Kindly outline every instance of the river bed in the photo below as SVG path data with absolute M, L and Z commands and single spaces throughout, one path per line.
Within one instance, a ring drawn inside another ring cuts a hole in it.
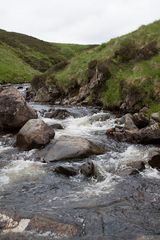
M 14 147 L 15 139 L 15 134 L 0 134 L 0 212 L 4 214 L 13 213 L 19 216 L 23 219 L 29 219 L 36 215 L 53 217 L 59 221 L 77 225 L 79 230 L 77 235 L 72 238 L 64 238 L 67 239 L 135 239 L 160 239 L 160 172 L 148 166 L 143 172 L 135 175 L 131 175 L 125 174 L 129 162 L 139 161 L 147 159 L 149 152 L 157 147 L 151 146 L 134 145 L 123 143 L 118 143 L 106 136 L 105 131 L 115 125 L 115 116 L 109 112 L 110 118 L 105 121 L 90 121 L 91 118 L 104 112 L 94 108 L 76 107 L 53 106 L 34 103 L 29 104 L 39 112 L 39 117 L 49 124 L 57 122 L 63 125 L 65 129 L 59 130 L 55 130 L 55 140 L 64 135 L 84 137 L 96 143 L 105 145 L 106 153 L 102 155 L 92 156 L 88 158 L 47 164 L 36 161 L 35 156 L 38 150 L 22 151 Z M 66 176 L 56 174 L 51 170 L 56 166 L 62 164 L 66 166 L 77 166 L 89 160 L 93 160 L 98 167 L 100 172 L 103 176 L 103 180 L 98 180 L 94 178 L 86 178 L 80 174 L 74 177 L 67 178 Z M 50 109 L 63 108 L 75 113 L 75 117 L 70 117 L 64 120 L 56 120 L 43 117 L 43 112 Z M 21 234 L 12 239 L 29 239 L 63 239 L 58 236 L 53 236 L 51 232 L 41 233 L 23 232 L 19 230 L 17 234 Z M 1 239 L 7 239 L 6 235 L 3 232 Z

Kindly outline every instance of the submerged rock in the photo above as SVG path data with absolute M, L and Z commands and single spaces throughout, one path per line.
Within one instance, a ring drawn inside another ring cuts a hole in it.
M 104 167 L 103 167 L 95 161 L 89 161 L 85 163 L 80 166 L 80 173 L 84 175 L 86 177 L 92 177 L 96 179 L 98 181 L 103 181 L 105 178 L 106 171 L 104 169 Z
M 65 109 L 57 109 L 52 112 L 49 112 L 45 114 L 45 117 L 50 118 L 61 119 L 62 120 L 67 118 L 71 116 L 75 116 L 67 110 Z
M 79 230 L 78 226 L 74 224 L 64 223 L 58 221 L 49 217 L 41 216 L 36 216 L 32 218 L 29 224 L 26 229 L 28 231 L 32 231 L 43 234 L 48 233 L 53 234 L 59 238 L 71 238 L 78 234 Z
M 93 177 L 99 181 L 100 181 L 104 180 L 105 176 L 104 172 L 105 172 L 103 168 L 98 164 L 94 161 L 86 161 L 88 162 L 84 163 L 78 167 L 64 166 L 59 166 L 54 169 L 54 170 L 56 173 L 64 175 L 68 177 L 71 176 L 75 176 L 79 174 L 81 174 L 86 177 L 88 178 Z
M 93 161 L 88 161 L 88 162 L 83 164 L 80 168 L 80 173 L 87 177 L 95 176 L 95 167 Z
M 54 169 L 54 170 L 56 173 L 64 175 L 69 177 L 70 176 L 75 176 L 79 173 L 78 169 L 74 168 L 75 167 L 63 166 L 59 166 Z
M 52 127 L 49 126 L 41 120 L 39 119 L 31 119 L 33 120 L 29 120 L 21 129 L 17 135 L 16 142 L 16 146 L 21 148 L 26 149 L 38 148 L 47 144 L 51 141 L 49 140 L 54 137 L 55 133 Z
M 132 168 L 129 170 L 132 171 L 128 174 L 130 175 L 134 175 L 139 173 L 143 171 L 144 169 L 145 171 L 145 163 L 141 161 L 140 162 L 138 161 L 139 162 L 136 161 L 134 162 L 132 162 L 132 164 L 127 165 Z
M 17 89 L 13 87 L 8 87 L 10 88 L 6 88 L 0 92 L 0 128 L 1 128 L 5 130 L 9 130 L 20 129 L 27 121 L 31 119 L 35 119 L 38 117 L 36 111 L 31 108 L 26 102 L 24 98 Z
M 52 127 L 54 129 L 61 129 L 61 130 L 65 128 L 60 124 L 58 123 L 53 123 L 49 126 Z
M 51 162 L 63 160 L 78 158 L 83 158 L 93 155 L 103 154 L 105 151 L 104 147 L 96 145 L 96 144 L 84 138 L 80 137 L 65 136 L 61 136 L 59 139 L 52 142 L 42 150 L 41 150 L 40 154 L 40 158 L 45 162 Z
M 99 114 L 92 115 L 89 119 L 90 122 L 92 123 L 96 121 L 105 121 L 109 119 L 110 118 L 110 114 L 108 113 L 97 113 Z

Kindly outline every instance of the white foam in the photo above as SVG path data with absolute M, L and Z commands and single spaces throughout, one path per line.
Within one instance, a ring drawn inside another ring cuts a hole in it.
M 146 170 L 141 173 L 141 174 L 144 178 L 155 179 L 160 179 L 160 171 L 159 171 L 156 169 L 154 169 L 150 167 L 149 166 Z
M 63 123 L 61 124 L 65 127 L 64 130 L 56 131 L 56 136 L 66 135 L 77 136 L 85 136 L 90 135 L 94 132 L 92 131 L 97 131 L 106 130 L 114 126 L 114 119 L 109 119 L 105 121 L 92 121 L 90 120 L 90 116 L 83 116 L 85 117 L 76 118 L 70 117 L 64 120 L 58 120 L 46 118 L 42 118 L 44 122 L 45 122 L 50 125 L 56 122 L 57 123 Z M 101 115 L 99 114 L 95 114 L 92 116 Z M 103 113 L 100 114 L 103 115 Z
M 14 161 L 0 170 L 0 187 L 2 187 L 6 185 L 11 184 L 14 182 L 23 178 L 32 178 L 40 174 L 42 174 L 44 173 L 44 169 L 42 167 L 42 163 L 29 161 L 17 160 L 18 161 Z

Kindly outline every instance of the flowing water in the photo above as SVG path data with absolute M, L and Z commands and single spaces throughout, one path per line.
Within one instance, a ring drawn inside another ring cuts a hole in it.
M 105 134 L 106 130 L 115 125 L 115 116 L 111 114 L 109 119 L 105 121 L 94 121 L 94 117 L 104 113 L 97 109 L 81 107 L 66 107 L 43 105 L 34 103 L 30 103 L 39 113 L 39 117 L 49 124 L 57 122 L 64 126 L 64 130 L 56 130 L 55 139 L 58 139 L 61 135 L 81 136 L 103 145 L 105 145 L 106 153 L 102 155 L 90 157 L 82 160 L 66 161 L 62 163 L 56 163 L 48 164 L 35 161 L 35 155 L 38 150 L 25 151 L 21 151 L 14 147 L 15 139 L 15 134 L 0 134 L 0 211 L 6 213 L 10 212 L 15 213 L 24 219 L 28 219 L 37 214 L 51 216 L 64 222 L 77 224 L 80 228 L 79 236 L 74 239 L 156 239 L 160 239 L 160 173 L 156 170 L 149 167 L 141 173 L 134 175 L 128 175 L 129 164 L 138 161 L 146 161 L 149 155 L 150 151 L 156 149 L 154 146 L 146 146 L 118 143 L 108 138 Z M 74 177 L 68 178 L 64 176 L 56 174 L 51 170 L 57 165 L 62 164 L 68 166 L 78 166 L 88 160 L 93 160 L 97 167 L 100 175 L 104 177 L 100 180 L 93 178 L 86 178 L 80 174 Z M 70 117 L 64 120 L 56 120 L 43 117 L 43 112 L 51 108 L 61 108 L 66 109 L 75 114 L 76 117 Z M 40 240 L 44 237 L 39 235 Z

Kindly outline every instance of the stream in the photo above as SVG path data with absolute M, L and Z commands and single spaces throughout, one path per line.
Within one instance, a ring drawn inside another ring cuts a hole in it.
M 154 146 L 133 145 L 124 143 L 120 143 L 108 138 L 105 133 L 107 129 L 112 128 L 115 124 L 115 116 L 109 112 L 110 118 L 105 121 L 98 121 L 93 119 L 104 112 L 95 108 L 54 106 L 34 103 L 29 103 L 32 107 L 38 111 L 39 117 L 43 119 L 47 124 L 51 124 L 55 122 L 63 125 L 64 129 L 55 130 L 55 140 L 63 135 L 76 136 L 81 136 L 99 144 L 105 145 L 106 151 L 104 155 L 93 156 L 83 159 L 74 159 L 70 161 L 57 162 L 48 164 L 39 162 L 35 158 L 37 150 L 24 151 L 17 149 L 14 145 L 16 135 L 0 133 L 0 213 L 6 214 L 13 213 L 24 219 L 29 219 L 36 215 L 52 217 L 64 223 L 76 224 L 79 228 L 78 235 L 68 239 L 90 239 L 123 240 L 134 239 L 138 240 L 149 239 L 160 239 L 160 172 L 148 166 L 144 171 L 134 175 L 127 174 L 128 168 L 128 163 L 147 159 L 150 151 L 157 148 Z M 69 166 L 78 166 L 89 160 L 93 160 L 104 179 L 87 178 L 80 174 L 69 178 L 53 172 L 53 168 L 58 165 Z M 5 234 L 0 235 L 0 239 L 63 239 L 49 232 L 44 233 L 18 232 L 15 238 L 5 238 Z M 56 109 L 65 109 L 75 114 L 75 117 L 70 117 L 64 120 L 45 118 L 43 113 L 51 108 Z

